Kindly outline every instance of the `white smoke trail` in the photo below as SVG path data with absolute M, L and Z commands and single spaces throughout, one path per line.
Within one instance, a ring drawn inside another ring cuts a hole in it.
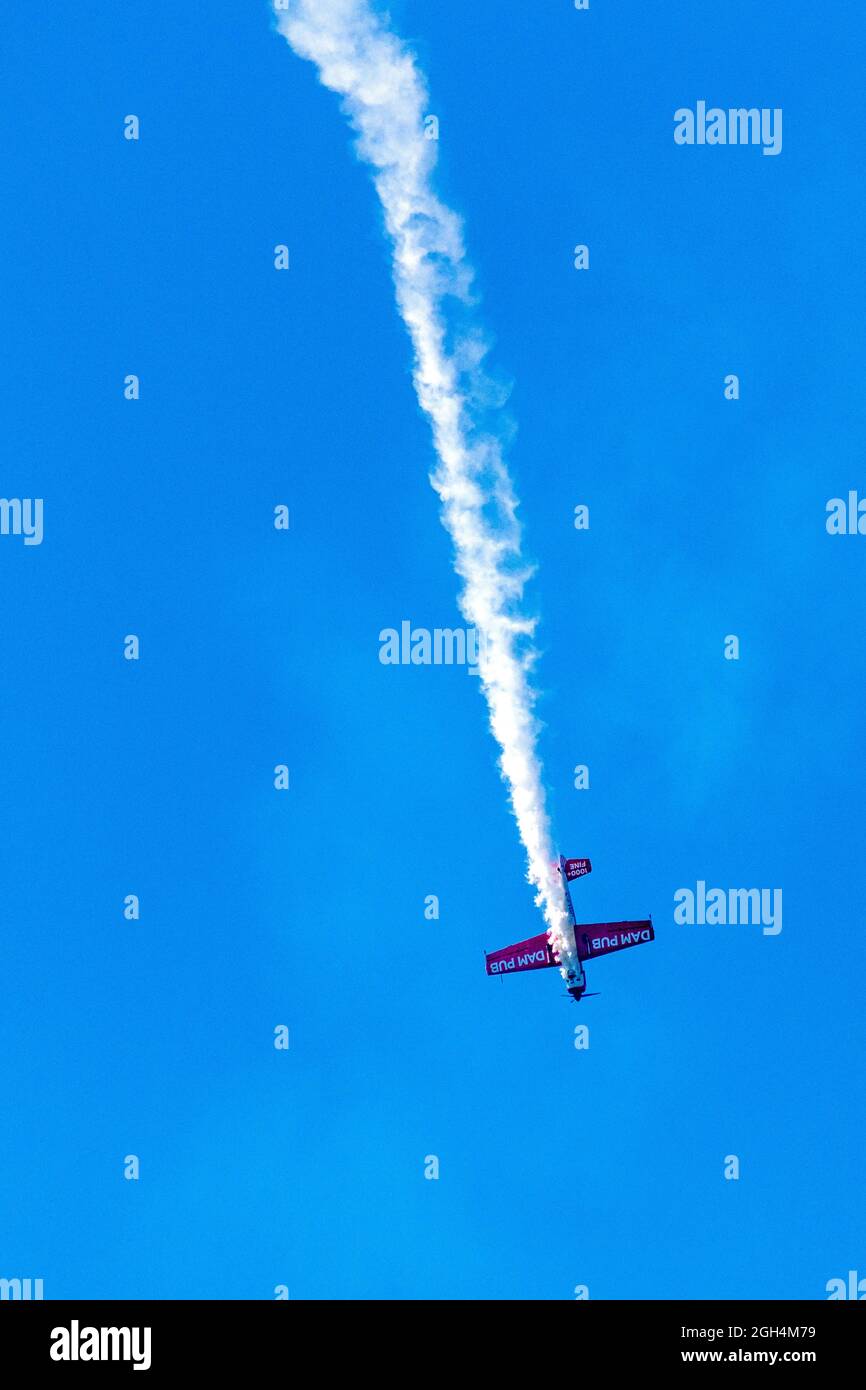
M 428 95 L 414 56 L 365 0 L 273 0 L 278 27 L 295 51 L 318 66 L 321 83 L 338 93 L 358 136 L 358 153 L 372 168 L 393 250 L 393 272 L 398 306 L 414 345 L 414 382 L 419 402 L 430 419 L 438 463 L 431 480 L 442 502 L 443 520 L 454 544 L 456 570 L 464 582 L 459 604 L 466 620 L 484 633 L 480 671 L 493 733 L 500 747 L 500 764 L 528 861 L 528 879 L 535 886 L 555 950 L 566 960 L 574 949 L 559 875 L 552 863 L 552 843 L 537 748 L 537 730 L 529 673 L 534 657 L 531 642 L 534 624 L 519 608 L 529 571 L 521 559 L 521 539 L 512 484 L 502 454 L 501 439 L 483 429 L 482 421 L 497 392 L 480 367 L 484 349 L 469 316 L 471 281 L 459 218 L 435 196 L 432 184 L 436 145 L 423 131 Z

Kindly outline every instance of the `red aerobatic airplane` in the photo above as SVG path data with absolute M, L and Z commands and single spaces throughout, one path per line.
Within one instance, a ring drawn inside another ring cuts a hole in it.
M 584 961 L 654 940 L 652 919 L 606 923 L 577 924 L 568 883 L 591 872 L 591 862 L 587 859 L 567 859 L 561 856 L 558 867 L 562 877 L 570 925 L 575 940 L 575 956 L 565 974 L 568 994 L 577 1002 L 583 997 L 586 990 L 586 980 L 583 965 Z M 503 977 L 507 974 L 559 966 L 560 962 L 550 944 L 547 933 L 542 934 L 486 955 L 486 967 L 488 975 Z

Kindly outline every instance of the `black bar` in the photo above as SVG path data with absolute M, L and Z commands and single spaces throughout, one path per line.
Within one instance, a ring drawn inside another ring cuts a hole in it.
M 609 1374 L 649 1374 L 716 1364 L 736 1374 L 744 1366 L 808 1365 L 823 1378 L 844 1369 L 856 1377 L 865 1326 L 860 1314 L 836 1301 L 575 1301 L 560 1307 L 554 1322 L 545 1314 L 539 1335 L 530 1310 L 521 1315 L 511 1304 L 486 1303 L 481 1320 L 472 1302 L 462 1311 L 446 1303 L 375 1304 L 239 1301 L 115 1302 L 83 1301 L 7 1302 L 0 1304 L 0 1371 L 9 1385 L 9 1372 L 96 1376 L 105 1367 L 113 1374 L 134 1374 L 135 1361 L 148 1376 L 182 1373 L 221 1376 L 258 1367 L 309 1369 L 303 1380 L 318 1380 L 345 1366 L 355 1376 L 402 1370 L 401 1379 L 414 1380 L 422 1364 L 428 1374 L 438 1361 L 451 1374 L 457 1344 L 462 1364 L 480 1362 L 488 1372 L 500 1361 L 510 1370 L 537 1354 L 536 1374 L 559 1369 L 569 1377 L 595 1368 Z M 421 1338 L 408 1353 L 405 1337 Z M 96 1350 L 102 1359 L 87 1359 Z

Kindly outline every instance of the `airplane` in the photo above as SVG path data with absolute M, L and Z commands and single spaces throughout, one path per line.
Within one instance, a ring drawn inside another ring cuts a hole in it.
M 590 859 L 567 859 L 562 855 L 554 866 L 561 873 L 569 921 L 575 944 L 575 952 L 563 966 L 546 932 L 497 951 L 485 954 L 487 975 L 503 978 L 507 974 L 554 967 L 559 967 L 566 982 L 567 993 L 577 1003 L 586 995 L 586 978 L 583 966 L 585 961 L 654 940 L 652 919 L 603 923 L 577 924 L 568 884 L 592 871 Z

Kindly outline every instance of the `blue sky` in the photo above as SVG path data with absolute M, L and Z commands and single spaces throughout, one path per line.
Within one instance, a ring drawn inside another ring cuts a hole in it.
M 864 569 L 866 538 L 826 536 L 826 499 L 866 487 L 864 468 L 861 106 L 849 59 L 865 21 L 854 7 L 644 5 L 394 0 L 392 20 L 418 53 L 441 125 L 439 192 L 463 215 L 496 373 L 512 383 L 510 458 L 535 575 L 542 752 L 558 844 L 595 865 L 574 893 L 580 920 L 654 916 L 656 944 L 590 966 L 595 998 L 574 1009 L 551 971 L 499 983 L 485 977 L 482 951 L 540 931 L 476 681 L 459 668 L 390 668 L 377 661 L 381 628 L 457 624 L 457 583 L 430 483 L 431 441 L 412 392 L 410 350 L 396 311 L 378 205 L 334 98 L 273 30 L 267 5 L 187 7 L 156 0 L 147 7 L 57 6 L 7 25 L 3 497 L 44 497 L 43 545 L 0 536 L 3 607 L 3 873 L 0 1276 L 43 1277 L 47 1297 L 271 1298 L 280 1283 L 296 1298 L 570 1298 L 579 1283 L 595 1298 L 823 1297 L 826 1280 L 866 1266 L 862 1184 Z M 673 111 L 697 103 L 784 108 L 784 151 L 675 146 Z M 673 892 L 696 883 L 783 888 L 784 931 L 673 924 Z M 141 661 L 122 660 L 124 634 L 141 636 Z M 123 921 L 125 894 L 141 895 L 141 922 Z M 292 270 L 274 272 L 273 245 L 291 246 Z M 591 246 L 590 272 L 572 269 L 575 243 Z M 121 138 L 126 113 L 141 117 L 140 142 Z M 279 502 L 292 508 L 289 534 L 271 526 Z M 291 790 L 272 789 L 276 763 L 290 765 Z M 122 399 L 128 372 L 141 375 L 141 400 Z M 590 765 L 590 790 L 573 790 L 575 764 Z M 723 1181 L 725 1155 L 740 1156 L 740 1181 Z M 727 373 L 741 376 L 741 400 L 724 401 Z M 589 533 L 571 525 L 579 502 L 591 507 Z M 727 633 L 742 641 L 738 663 L 721 655 Z M 590 1023 L 589 1051 L 572 1046 L 577 1023 Z M 271 1046 L 279 1023 L 292 1030 L 287 1054 Z M 139 1182 L 122 1178 L 128 1153 L 142 1162 Z M 424 920 L 425 895 L 440 897 L 440 920 Z M 428 1154 L 439 1156 L 440 1180 L 423 1179 Z

